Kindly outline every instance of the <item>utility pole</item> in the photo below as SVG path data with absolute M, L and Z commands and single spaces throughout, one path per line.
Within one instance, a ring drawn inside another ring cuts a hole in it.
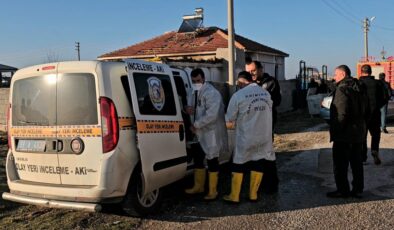
M 375 18 L 376 17 L 371 17 L 371 19 L 367 18 L 369 17 L 366 17 L 363 22 L 364 34 L 364 53 L 366 61 L 369 61 L 368 46 L 368 33 L 370 25 L 370 21 L 371 23 Z
M 76 46 L 75 50 L 77 51 L 78 58 L 78 61 L 80 61 L 80 42 L 75 42 L 75 48 Z
M 234 17 L 233 0 L 228 0 L 228 55 L 228 59 L 229 83 L 230 87 L 235 85 L 234 76 L 234 59 L 235 61 L 234 54 L 234 24 L 233 19 Z
M 381 58 L 383 61 L 387 58 L 385 57 L 386 55 L 386 51 L 384 49 L 384 45 L 381 52 L 380 51 L 381 57 Z
M 368 52 L 368 34 L 370 23 L 369 24 L 369 19 L 366 17 L 364 20 L 363 24 L 364 32 L 364 50 L 365 60 L 368 61 L 369 61 Z

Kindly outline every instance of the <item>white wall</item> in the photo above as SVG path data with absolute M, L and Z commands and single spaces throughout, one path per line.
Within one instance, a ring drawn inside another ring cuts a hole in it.
M 276 56 L 267 54 L 257 53 L 253 53 L 249 56 L 251 56 L 252 60 L 260 61 L 264 68 L 264 71 L 272 76 L 276 77 L 279 80 L 285 80 L 285 57 Z M 275 67 L 277 64 L 278 68 L 277 76 L 275 76 Z
M 294 79 L 292 80 L 279 80 L 279 84 L 281 89 L 281 94 L 282 98 L 281 103 L 278 108 L 277 107 L 278 112 L 282 112 L 291 111 L 293 108 L 293 93 L 296 89 L 296 80 Z

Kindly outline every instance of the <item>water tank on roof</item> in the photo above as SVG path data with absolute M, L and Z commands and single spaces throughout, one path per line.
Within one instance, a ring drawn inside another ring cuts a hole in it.
M 198 29 L 203 27 L 203 8 L 196 8 L 195 10 L 195 14 L 193 15 L 187 15 L 183 16 L 183 21 L 178 31 L 178 33 L 183 33 L 194 32 Z

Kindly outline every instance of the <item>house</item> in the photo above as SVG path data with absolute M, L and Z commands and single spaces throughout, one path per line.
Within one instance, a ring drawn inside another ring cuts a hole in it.
M 205 74 L 206 80 L 216 83 L 217 88 L 225 88 L 221 91 L 224 98 L 225 104 L 229 99 L 229 95 L 223 94 L 228 86 L 228 34 L 227 30 L 217 27 L 202 27 L 202 9 L 195 9 L 196 15 L 183 16 L 183 22 L 178 31 L 172 31 L 130 46 L 113 51 L 102 55 L 97 58 L 100 60 L 114 61 L 129 58 L 139 59 L 151 61 L 162 62 L 174 67 L 182 68 L 188 72 L 197 67 L 202 68 Z M 294 82 L 285 81 L 285 58 L 290 56 L 286 53 L 262 44 L 242 36 L 234 34 L 235 46 L 235 62 L 234 66 L 236 74 L 245 69 L 245 59 L 248 57 L 254 60 L 260 61 L 264 67 L 265 72 L 277 78 L 280 82 L 282 89 L 282 102 L 279 111 L 287 111 L 292 109 L 292 90 L 296 88 Z
M 9 87 L 10 84 L 10 80 L 13 75 L 17 70 L 17 68 L 1 64 L 0 65 L 0 87 Z
M 206 67 L 211 74 L 211 81 L 227 82 L 228 64 L 227 65 L 228 52 L 228 36 L 227 31 L 217 27 L 208 27 L 206 28 L 200 28 L 192 32 L 180 32 L 172 31 L 136 44 L 114 51 L 104 54 L 98 57 L 99 60 L 119 60 L 127 58 L 160 61 L 174 66 L 187 68 L 202 67 Z M 285 80 L 285 58 L 289 56 L 287 53 L 281 51 L 264 45 L 239 35 L 235 35 L 235 45 L 236 51 L 235 74 L 244 69 L 245 61 L 245 57 L 249 57 L 262 63 L 266 72 L 280 80 Z
M 17 68 L 1 64 L 0 65 L 0 131 L 5 131 L 6 129 L 6 117 L 9 105 L 8 96 L 9 98 L 9 88 L 11 80 L 12 75 L 17 71 Z

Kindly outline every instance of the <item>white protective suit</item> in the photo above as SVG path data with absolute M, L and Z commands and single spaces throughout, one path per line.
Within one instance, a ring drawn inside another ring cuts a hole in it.
M 272 137 L 272 101 L 269 92 L 255 83 L 252 83 L 239 90 L 231 97 L 227 111 L 226 118 L 226 122 L 235 122 L 235 146 L 233 159 L 233 163 L 238 164 L 243 164 L 249 161 L 254 161 L 264 159 L 272 161 L 275 160 L 275 154 L 273 150 Z
M 225 121 L 225 114 L 221 94 L 210 84 L 205 82 L 199 91 L 195 91 L 190 99 L 189 105 L 196 109 L 194 118 L 192 115 L 192 123 L 197 130 L 196 133 L 200 144 L 206 155 L 206 159 L 210 160 L 216 157 L 219 157 L 219 154 L 227 152 L 228 148 L 227 131 Z M 197 106 L 194 105 L 196 92 L 197 92 Z

